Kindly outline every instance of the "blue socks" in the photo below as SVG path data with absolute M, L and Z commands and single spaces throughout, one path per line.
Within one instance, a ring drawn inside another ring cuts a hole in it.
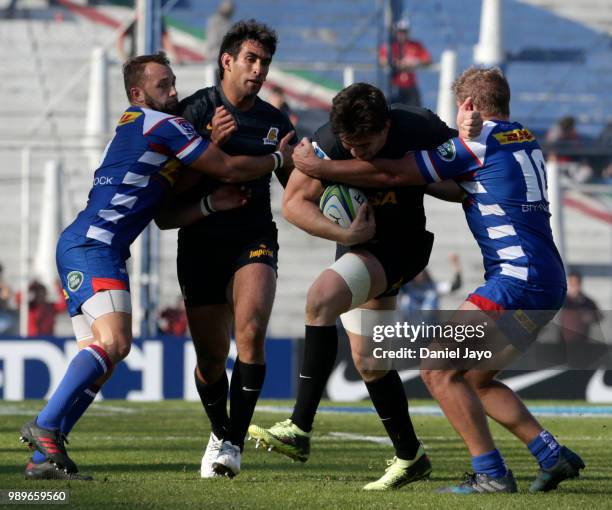
M 500 478 L 506 475 L 508 471 L 503 458 L 498 449 L 495 449 L 490 452 L 477 456 L 472 457 L 472 466 L 475 473 L 486 474 L 493 478 Z
M 64 377 L 48 402 L 36 419 L 38 426 L 51 430 L 59 429 L 62 425 L 62 421 L 66 419 L 64 425 L 71 429 L 79 416 L 71 419 L 67 416 L 76 400 L 81 397 L 85 390 L 91 386 L 113 366 L 105 350 L 95 345 L 91 345 L 78 353 L 71 362 Z M 90 402 L 81 409 L 81 415 Z
M 533 439 L 527 446 L 532 455 L 535 457 L 541 467 L 545 469 L 553 467 L 558 461 L 561 447 L 554 437 L 550 432 L 543 430 L 540 434 Z

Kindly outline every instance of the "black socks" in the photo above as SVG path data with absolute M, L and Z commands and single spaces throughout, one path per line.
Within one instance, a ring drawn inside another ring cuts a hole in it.
M 392 370 L 380 379 L 365 384 L 369 393 L 374 406 L 393 444 L 398 458 L 405 460 L 413 460 L 420 445 L 415 433 L 409 414 L 407 400 L 401 379 L 396 371 Z
M 264 383 L 266 368 L 265 364 L 248 364 L 236 359 L 233 370 L 230 388 L 230 423 L 228 432 L 224 438 L 233 444 L 238 446 L 243 449 L 245 436 L 253 415 L 257 401 Z
M 335 363 L 338 347 L 338 336 L 336 326 L 312 326 L 306 325 L 303 363 L 299 373 L 298 392 L 296 402 L 291 420 L 301 429 L 307 433 L 311 430 L 315 415 L 331 372 Z
M 197 390 L 204 409 L 211 423 L 211 427 L 214 434 L 219 438 L 223 438 L 226 434 L 229 427 L 229 418 L 227 412 L 228 378 L 225 370 L 224 370 L 220 379 L 210 384 L 206 384 L 199 379 L 195 372 L 194 376 Z

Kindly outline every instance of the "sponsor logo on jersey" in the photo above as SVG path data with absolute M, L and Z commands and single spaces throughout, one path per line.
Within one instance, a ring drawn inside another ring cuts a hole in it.
M 544 212 L 548 213 L 549 211 L 549 207 L 544 203 L 539 203 L 537 204 L 522 204 L 521 206 L 521 210 L 523 213 L 532 212 Z
M 436 150 L 440 158 L 445 161 L 450 162 L 454 160 L 456 155 L 456 152 L 454 144 L 452 140 L 448 140 L 438 147 Z
M 110 176 L 100 176 L 98 177 L 94 177 L 93 182 L 93 186 L 108 185 L 113 185 L 113 181 L 114 177 Z
M 378 192 L 374 195 L 368 196 L 368 203 L 374 207 L 381 206 L 388 204 L 398 204 L 396 193 L 397 192 L 391 191 L 388 192 Z
M 126 124 L 134 122 L 138 117 L 142 115 L 142 112 L 124 112 L 118 122 L 118 126 L 122 126 Z
M 84 279 L 82 272 L 78 271 L 72 271 L 68 273 L 67 278 L 68 289 L 72 292 L 76 292 L 82 284 Z
M 275 127 L 270 127 L 268 131 L 267 135 L 263 140 L 264 145 L 278 145 L 279 128 Z
M 274 256 L 274 252 L 268 248 L 265 244 L 260 244 L 259 249 L 253 250 L 251 250 L 249 254 L 249 258 L 258 258 L 264 256 L 272 257 Z
M 524 143 L 533 141 L 535 138 L 533 134 L 526 128 L 516 129 L 515 130 L 498 133 L 493 135 L 501 145 L 512 143 Z
M 170 123 L 174 125 L 179 131 L 189 139 L 193 139 L 196 135 L 197 137 L 195 129 L 191 123 L 185 119 L 180 117 L 170 119 Z

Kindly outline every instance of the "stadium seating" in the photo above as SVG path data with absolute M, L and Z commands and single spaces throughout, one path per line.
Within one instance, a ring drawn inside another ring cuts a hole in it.
M 36 139 L 56 146 L 81 139 L 84 131 L 87 101 L 87 63 L 93 46 L 110 44 L 110 96 L 112 119 L 117 118 L 126 104 L 113 43 L 114 31 L 107 26 L 96 24 L 59 8 L 47 9 L 44 2 L 23 0 L 20 5 L 38 7 L 12 20 L 0 19 L 0 64 L 9 78 L 0 81 L 0 95 L 3 99 L 0 141 Z M 609 40 L 600 33 L 536 7 L 517 2 L 504 2 L 505 45 L 512 54 L 526 47 L 584 49 L 585 63 L 540 63 L 513 61 L 506 68 L 513 90 L 513 117 L 542 132 L 562 114 L 575 113 L 593 136 L 602 126 L 606 112 L 612 111 Z M 291 0 L 283 1 L 263 0 L 256 2 L 239 2 L 235 17 L 257 17 L 277 28 L 281 41 L 276 58 L 278 62 L 311 62 L 374 63 L 379 29 L 374 13 L 376 2 L 361 0 L 342 2 Z M 279 215 L 281 187 L 273 185 L 273 206 L 280 232 L 279 288 L 269 332 L 275 336 L 301 336 L 305 291 L 316 274 L 333 260 L 332 244 L 310 237 L 287 224 Z M 458 51 L 460 69 L 470 64 L 473 44 L 477 41 L 480 0 L 430 2 L 406 1 L 412 12 L 413 36 L 426 44 L 436 60 L 444 48 L 453 47 Z M 460 252 L 465 268 L 465 288 L 443 304 L 453 308 L 463 295 L 482 280 L 481 258 L 462 217 L 448 205 L 428 199 L 428 223 L 437 240 L 431 263 L 435 277 L 449 277 L 445 256 L 452 250 Z M 18 269 L 20 152 L 0 146 L 3 198 L 0 204 L 0 228 L 3 233 L 0 256 L 9 277 L 15 280 Z M 567 209 L 566 222 L 569 262 L 609 262 L 610 245 L 601 250 L 601 239 L 609 239 L 609 226 Z M 83 155 L 66 148 L 59 150 L 67 176 L 68 197 L 65 206 L 72 216 L 86 199 L 92 171 Z M 162 234 L 162 303 L 173 302 L 178 292 L 174 262 L 175 232 Z M 202 68 L 197 65 L 176 67 L 179 89 L 182 96 L 202 86 Z M 173 10 L 171 17 L 181 22 L 204 19 L 214 10 L 215 2 L 191 2 L 194 8 Z M 419 76 L 425 104 L 433 109 L 436 101 L 438 73 L 422 71 Z M 41 192 L 43 162 L 53 153 L 33 153 L 32 199 L 34 204 Z M 77 82 L 46 121 L 41 116 L 42 110 L 72 79 Z M 605 280 L 588 289 L 605 308 L 611 303 Z M 116 19 L 125 18 L 125 8 L 105 6 L 103 11 Z M 341 82 L 341 71 L 318 74 L 322 82 Z M 374 72 L 358 71 L 356 80 L 377 81 Z M 32 247 L 37 237 L 37 207 L 33 207 Z M 55 13 L 62 11 L 63 20 L 56 20 Z M 85 70 L 79 81 L 75 75 L 81 69 Z

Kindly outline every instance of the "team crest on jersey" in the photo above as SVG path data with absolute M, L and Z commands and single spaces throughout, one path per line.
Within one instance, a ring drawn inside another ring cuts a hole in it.
M 268 131 L 267 135 L 263 140 L 264 145 L 278 145 L 279 128 L 275 127 L 270 127 Z
M 533 134 L 526 128 L 523 128 L 494 134 L 494 136 L 500 144 L 519 143 L 524 143 L 533 141 L 535 138 Z
M 195 129 L 191 123 L 185 119 L 180 117 L 170 119 L 170 123 L 171 123 L 184 135 L 189 139 L 195 138 L 196 134 Z
M 445 161 L 450 162 L 454 160 L 456 155 L 456 152 L 454 144 L 450 139 L 438 147 L 436 150 L 440 158 Z
M 118 122 L 118 126 L 122 126 L 129 123 L 134 122 L 138 117 L 142 115 L 142 112 L 129 112 L 125 111 L 121 117 Z
M 72 292 L 76 292 L 82 284 L 84 279 L 82 272 L 78 271 L 72 271 L 68 273 L 67 278 L 68 289 Z

